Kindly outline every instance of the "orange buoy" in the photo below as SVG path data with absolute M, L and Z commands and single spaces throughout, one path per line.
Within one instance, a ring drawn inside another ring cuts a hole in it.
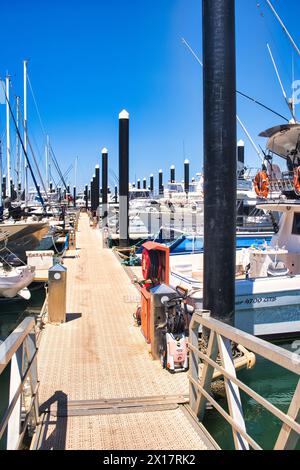
M 264 170 L 260 170 L 256 175 L 253 182 L 254 182 L 254 188 L 256 193 L 258 197 L 263 198 L 267 198 L 269 194 L 269 178 L 266 171 Z
M 294 169 L 294 178 L 293 180 L 294 190 L 297 195 L 300 195 L 300 166 L 298 166 L 298 167 Z

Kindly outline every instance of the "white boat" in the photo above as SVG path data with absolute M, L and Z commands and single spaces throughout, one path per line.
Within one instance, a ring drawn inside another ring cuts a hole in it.
M 0 265 L 0 297 L 10 298 L 14 298 L 18 295 L 26 300 L 30 299 L 31 293 L 27 288 L 33 280 L 35 275 L 34 268 L 27 266 L 18 267 L 7 270 L 3 268 L 3 265 Z

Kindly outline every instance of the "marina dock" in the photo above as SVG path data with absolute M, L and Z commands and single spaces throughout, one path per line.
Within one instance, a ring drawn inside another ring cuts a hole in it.
M 39 398 L 42 415 L 38 448 L 43 449 L 205 449 L 214 447 L 204 431 L 193 419 L 185 407 L 188 401 L 188 379 L 186 374 L 172 375 L 162 369 L 160 363 L 151 359 L 144 339 L 140 331 L 134 324 L 133 313 L 139 299 L 138 292 L 115 256 L 110 250 L 102 248 L 101 232 L 90 228 L 87 214 L 82 214 L 79 223 L 76 251 L 69 251 L 65 261 L 67 269 L 67 322 L 59 326 L 48 324 L 43 332 L 39 350 L 38 364 L 40 385 Z

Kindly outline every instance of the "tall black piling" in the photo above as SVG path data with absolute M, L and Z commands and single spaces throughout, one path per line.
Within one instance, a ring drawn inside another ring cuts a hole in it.
M 204 291 L 203 304 L 204 309 L 210 310 L 213 317 L 228 323 L 234 324 L 235 292 L 235 246 L 236 224 L 236 82 L 235 43 L 235 0 L 202 0 L 203 10 L 203 49 L 204 71 L 204 228 L 204 280 L 203 287 Z
M 189 160 L 186 159 L 184 162 L 184 189 L 187 195 L 189 192 L 189 187 L 190 169 L 190 164 Z
M 137 189 L 141 189 L 141 182 L 139 178 L 137 181 Z
M 102 215 L 101 213 L 102 219 L 102 227 L 103 227 L 107 226 L 108 206 L 108 151 L 105 147 L 102 150 Z
M 6 187 L 7 183 L 6 180 L 6 176 L 4 175 L 2 179 L 2 196 L 3 200 L 5 199 L 7 194 L 6 189 L 7 189 Z
M 245 155 L 245 143 L 241 140 L 240 140 L 237 145 L 237 149 L 238 165 L 238 171 L 239 169 L 238 176 L 241 178 L 245 177 L 244 176 Z
M 170 168 L 170 181 L 171 183 L 175 183 L 175 167 L 173 164 Z
M 150 176 L 150 185 L 149 187 L 152 194 L 154 191 L 154 176 L 152 173 Z
M 162 169 L 160 170 L 159 171 L 159 195 L 163 195 L 163 173 Z
M 145 189 L 146 191 L 147 187 L 147 181 L 145 177 L 143 180 L 143 189 Z
M 125 247 L 129 245 L 129 169 L 129 113 L 124 109 L 119 115 L 119 234 L 120 238 L 119 243 L 121 247 Z
M 114 200 L 116 204 L 118 201 L 118 188 L 119 187 L 115 186 L 114 195 Z
M 76 188 L 74 185 L 73 190 L 73 206 L 76 207 Z
M 85 203 L 85 208 L 87 212 L 88 209 L 88 202 L 89 198 L 88 195 L 89 197 L 88 185 L 85 185 L 84 195 Z
M 97 211 L 99 207 L 100 187 L 100 168 L 98 164 L 95 167 L 95 203 L 94 212 L 98 212 Z M 94 215 L 96 215 L 95 213 Z

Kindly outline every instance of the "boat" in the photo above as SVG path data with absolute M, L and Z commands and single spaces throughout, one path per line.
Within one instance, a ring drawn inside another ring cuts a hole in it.
M 267 164 L 262 170 L 265 174 L 268 190 L 270 197 L 261 200 L 257 205 L 258 209 L 271 214 L 276 213 L 281 214 L 277 227 L 269 243 L 267 241 L 259 246 L 253 246 L 236 252 L 236 300 L 235 323 L 236 327 L 256 336 L 269 337 L 298 336 L 300 332 L 300 201 L 298 188 L 300 180 L 300 171 L 298 149 L 298 144 L 300 133 L 300 125 L 290 124 L 276 127 L 264 132 L 260 135 L 268 138 L 267 147 L 269 151 L 266 155 Z M 170 283 L 175 286 L 179 285 L 189 289 L 191 302 L 201 308 L 203 299 L 203 254 L 195 253 L 184 257 L 176 256 L 170 257 Z M 283 158 L 287 165 L 287 172 L 282 171 L 275 163 L 273 159 L 275 155 Z M 280 189 L 280 198 L 273 198 L 272 193 L 278 194 Z
M 18 296 L 23 299 L 29 300 L 31 296 L 28 286 L 30 285 L 33 280 L 35 275 L 35 271 L 33 267 L 27 266 L 23 266 L 14 268 L 4 269 L 3 264 L 0 264 L 0 297 L 4 297 L 10 299 L 14 298 Z
M 0 236 L 3 235 L 2 242 L 0 238 L 0 249 L 5 246 L 19 258 L 25 260 L 25 251 L 31 251 L 37 248 L 42 239 L 47 233 L 49 229 L 49 225 L 48 221 L 33 221 L 28 219 L 25 221 L 15 221 L 9 220 L 0 224 Z

